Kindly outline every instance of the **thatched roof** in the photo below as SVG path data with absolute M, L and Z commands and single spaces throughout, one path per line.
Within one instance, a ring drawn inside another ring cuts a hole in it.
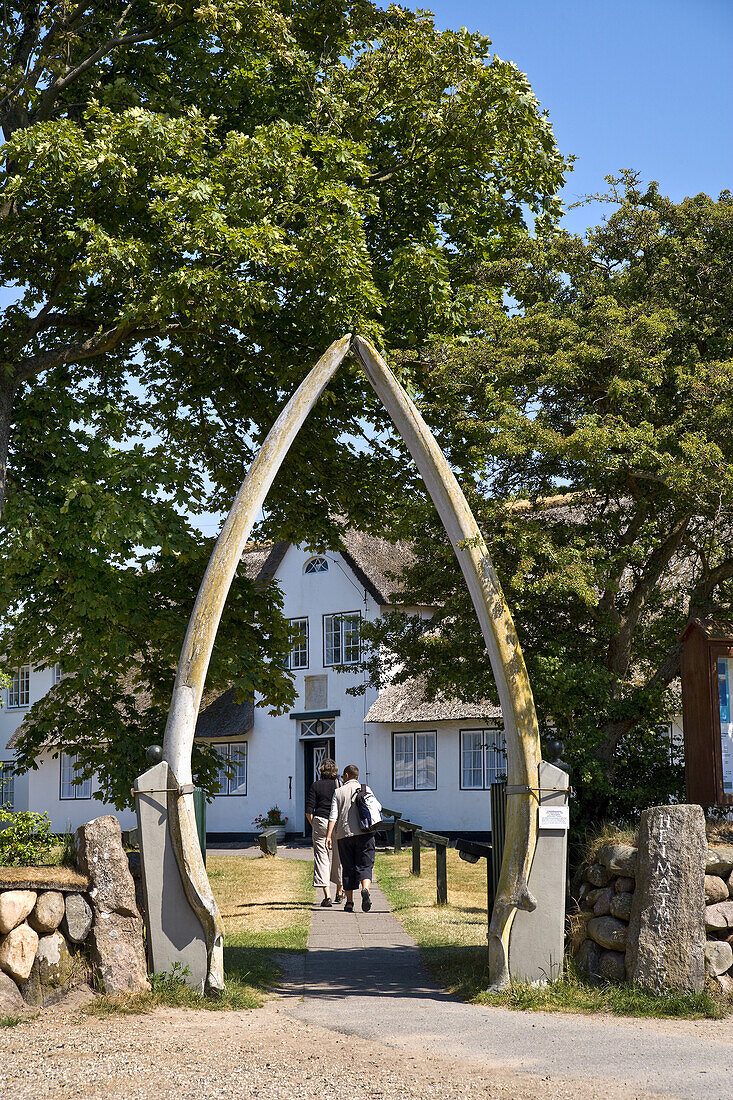
M 249 699 L 240 704 L 235 701 L 234 689 L 230 688 L 217 697 L 200 711 L 196 727 L 195 737 L 205 739 L 221 738 L 232 739 L 241 737 L 253 728 L 255 709 L 253 700 Z
M 364 721 L 384 723 L 425 722 L 472 720 L 494 720 L 502 718 L 501 707 L 487 701 L 480 704 L 468 703 L 442 695 L 431 701 L 426 700 L 423 677 L 418 677 L 399 684 L 390 685 L 382 691 L 367 713 Z
M 343 546 L 342 555 L 360 581 L 381 606 L 390 605 L 393 601 L 393 596 L 400 596 L 403 590 L 403 584 L 400 575 L 403 568 L 412 564 L 415 558 L 414 551 L 409 543 L 402 541 L 394 543 L 382 538 L 349 528 L 342 537 Z
M 252 699 L 238 705 L 234 699 L 234 689 L 230 688 L 222 693 L 211 691 L 205 692 L 201 704 L 195 732 L 196 738 L 238 737 L 251 730 L 254 723 L 254 704 Z M 151 704 L 151 694 L 148 687 L 140 683 L 135 674 L 129 673 L 123 679 L 123 687 L 138 712 L 143 715 Z M 23 732 L 28 716 L 26 716 L 8 740 L 7 749 L 14 749 Z M 43 747 L 47 750 L 54 748 L 56 743 L 50 739 Z M 56 690 L 54 685 L 44 699 Z
M 253 543 L 246 545 L 241 559 L 244 573 L 250 579 L 265 583 L 272 579 L 284 557 L 290 543 L 286 541 L 273 542 Z
M 399 576 L 403 567 L 414 561 L 414 552 L 406 541 L 394 543 L 386 539 L 349 528 L 343 532 L 341 554 L 359 581 L 381 607 L 393 603 L 392 596 L 400 594 L 402 588 Z M 272 579 L 291 544 L 285 540 L 278 542 L 253 543 L 246 547 L 242 556 L 242 566 L 247 577 L 265 583 Z

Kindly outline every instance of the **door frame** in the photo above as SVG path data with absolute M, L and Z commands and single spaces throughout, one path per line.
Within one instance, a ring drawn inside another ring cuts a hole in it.
M 319 777 L 316 768 L 316 749 L 325 749 L 322 759 L 329 756 L 335 758 L 335 736 L 321 738 L 313 737 L 304 738 L 301 742 L 304 753 L 303 759 L 304 763 L 304 806 L 309 793 L 312 782 Z M 312 830 L 304 811 L 304 837 L 311 837 Z

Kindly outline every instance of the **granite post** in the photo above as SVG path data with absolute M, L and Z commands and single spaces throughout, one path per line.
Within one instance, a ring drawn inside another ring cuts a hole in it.
M 704 881 L 707 847 L 703 809 L 698 804 L 647 808 L 641 815 L 639 830 L 636 881 L 628 930 L 625 973 L 631 982 L 658 994 L 668 990 L 696 993 L 703 990 L 705 978 L 705 904 Z

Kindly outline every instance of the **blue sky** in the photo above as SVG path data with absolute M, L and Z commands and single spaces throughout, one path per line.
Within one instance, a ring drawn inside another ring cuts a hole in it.
M 703 190 L 717 198 L 720 190 L 733 188 L 733 0 L 574 0 L 436 0 L 430 7 L 440 28 L 465 26 L 490 36 L 494 52 L 525 71 L 542 106 L 548 110 L 561 152 L 579 157 L 564 193 L 565 204 L 604 188 L 604 176 L 623 168 L 636 169 L 645 180 L 656 179 L 674 201 Z M 597 211 L 584 207 L 567 214 L 566 226 L 578 232 L 598 220 Z

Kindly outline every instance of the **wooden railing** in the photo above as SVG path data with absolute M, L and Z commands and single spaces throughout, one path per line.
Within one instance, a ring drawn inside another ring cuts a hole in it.
M 448 900 L 447 885 L 447 849 L 451 844 L 450 838 L 423 829 L 421 825 L 405 819 L 400 812 L 383 807 L 382 814 L 393 818 L 391 822 L 385 823 L 385 831 L 393 830 L 393 849 L 395 853 L 402 851 L 402 833 L 410 833 L 412 837 L 412 874 L 419 878 L 421 872 L 421 847 L 433 847 L 436 852 L 436 896 L 438 905 L 446 905 Z
M 452 841 L 447 837 L 423 829 L 421 825 L 404 818 L 401 812 L 383 807 L 382 814 L 393 819 L 385 824 L 385 832 L 392 831 L 392 845 L 395 853 L 402 851 L 403 833 L 410 833 L 412 837 L 412 874 L 418 878 L 421 873 L 421 847 L 434 847 L 436 852 L 436 885 L 437 905 L 447 904 L 447 850 L 448 846 L 456 848 L 461 859 L 476 864 L 481 858 L 486 859 L 487 901 L 487 912 L 490 920 L 503 853 L 505 805 L 506 796 L 504 783 L 492 784 L 491 796 L 492 818 L 495 828 L 492 832 L 492 843 L 459 838 Z

